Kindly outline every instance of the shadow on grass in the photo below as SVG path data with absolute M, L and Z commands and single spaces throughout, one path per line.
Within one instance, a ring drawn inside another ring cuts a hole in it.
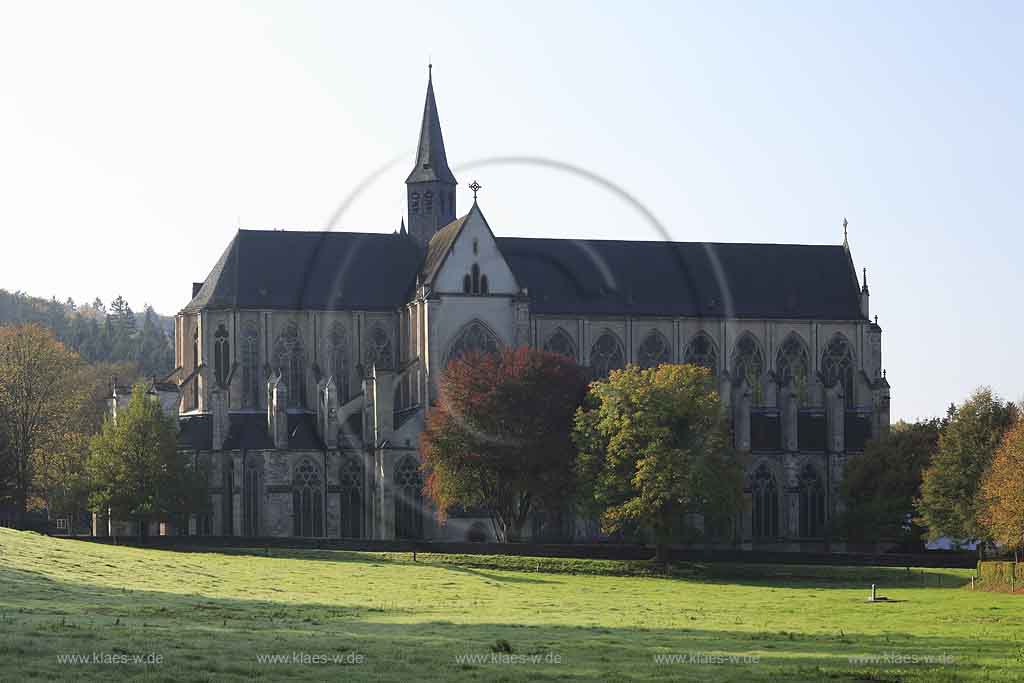
M 148 649 L 166 654 L 167 668 L 160 670 L 160 680 L 322 679 L 325 673 L 336 679 L 340 670 L 259 663 L 256 655 L 295 652 L 357 652 L 366 656 L 367 664 L 344 673 L 382 680 L 621 680 L 784 680 L 962 680 L 977 669 L 979 657 L 986 659 L 985 680 L 1012 680 L 1023 671 L 1015 642 L 976 634 L 962 636 L 846 633 L 837 622 L 834 632 L 810 633 L 771 629 L 751 630 L 693 627 L 665 628 L 509 623 L 462 623 L 428 619 L 437 609 L 394 609 L 349 605 L 210 597 L 170 592 L 118 589 L 81 582 L 57 580 L 38 571 L 0 567 L 0 681 L 67 677 L 68 669 L 56 660 L 60 653 L 89 651 L 136 652 Z M 894 654 L 952 656 L 950 666 L 915 666 L 912 670 L 850 662 L 850 656 L 885 656 Z M 507 666 L 483 660 L 467 662 L 464 657 L 497 652 L 529 656 L 557 653 L 562 664 Z M 656 660 L 662 655 L 758 657 L 757 662 L 705 666 Z M 73 671 L 75 679 L 133 679 L 139 672 L 128 667 L 81 667 Z M 394 622 L 420 616 L 424 621 Z
M 411 553 L 373 553 L 357 551 L 238 548 L 212 550 L 196 548 L 192 549 L 160 550 L 163 552 L 210 552 L 227 555 L 244 555 L 335 562 L 410 564 L 447 567 L 456 571 L 487 570 L 528 573 L 647 577 L 714 584 L 827 588 L 862 588 L 868 591 L 872 583 L 889 588 L 937 587 L 960 588 L 970 583 L 970 570 L 933 568 L 871 567 L 844 567 L 840 566 L 681 562 L 664 565 L 649 561 L 623 560 L 595 560 L 560 558 L 539 558 L 526 556 L 417 554 L 417 562 L 413 562 Z M 530 580 L 491 575 L 485 577 L 497 581 L 530 583 Z

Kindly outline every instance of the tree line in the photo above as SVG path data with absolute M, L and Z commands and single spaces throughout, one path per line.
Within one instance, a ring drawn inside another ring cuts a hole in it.
M 145 377 L 165 376 L 173 370 L 173 319 L 158 314 L 151 306 L 145 305 L 140 319 L 122 296 L 115 297 L 108 306 L 98 297 L 88 304 L 77 304 L 72 298 L 60 303 L 56 298 L 46 299 L 0 289 L 0 324 L 14 324 L 37 323 L 51 330 L 57 340 L 87 363 L 117 363 L 127 361 L 136 365 L 138 374 Z

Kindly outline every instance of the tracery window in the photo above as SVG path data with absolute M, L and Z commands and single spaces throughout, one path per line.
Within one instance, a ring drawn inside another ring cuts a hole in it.
M 305 351 L 297 323 L 289 322 L 284 327 L 275 344 L 275 351 L 274 356 L 276 369 L 283 377 L 288 390 L 288 407 L 304 407 L 306 383 L 305 370 Z
M 606 377 L 612 370 L 624 368 L 625 358 L 622 345 L 613 333 L 605 331 L 592 346 L 590 357 L 590 365 L 598 377 Z
M 646 368 L 651 368 L 671 361 L 671 348 L 669 342 L 662 333 L 656 330 L 652 330 L 642 342 L 638 351 L 638 360 L 641 367 Z
M 766 539 L 778 537 L 778 487 L 774 475 L 763 461 L 758 467 L 751 478 L 751 526 L 753 537 L 759 539 Z
M 718 368 L 718 354 L 715 346 L 710 336 L 703 332 L 700 332 L 691 339 L 684 352 L 684 363 L 698 365 L 709 369 L 713 374 L 717 374 Z
M 256 325 L 249 323 L 244 328 L 241 342 L 242 378 L 242 407 L 247 408 L 258 408 L 260 387 L 258 368 L 258 350 L 259 334 Z
M 557 328 L 548 338 L 543 347 L 544 351 L 560 354 L 574 360 L 576 359 L 576 350 L 575 345 L 570 335 L 563 328 Z
M 393 479 L 395 487 L 395 534 L 397 538 L 420 539 L 423 535 L 423 481 L 417 460 L 411 456 L 406 456 L 395 467 Z
M 780 387 L 790 386 L 801 402 L 805 401 L 807 397 L 807 385 L 809 374 L 809 361 L 806 347 L 797 334 L 791 333 L 784 341 L 780 347 L 777 355 L 776 366 L 777 374 Z
M 348 350 L 346 329 L 343 323 L 337 322 L 332 326 L 328 335 L 328 356 L 329 374 L 333 377 L 337 392 L 339 404 L 345 404 L 348 400 Z
M 309 458 L 304 458 L 295 469 L 293 481 L 293 514 L 294 536 L 301 537 L 318 537 L 323 536 L 323 499 L 322 480 L 319 467 Z
M 394 358 L 391 341 L 390 337 L 382 325 L 378 324 L 373 327 L 369 336 L 367 353 L 366 354 L 366 363 L 367 367 L 371 367 L 375 365 L 382 368 L 394 368 Z
M 822 356 L 821 371 L 825 384 L 830 387 L 838 384 L 843 387 L 845 406 L 850 409 L 855 406 L 854 383 L 854 361 L 853 352 L 847 339 L 839 333 L 831 339 Z
M 230 366 L 230 349 L 229 334 L 223 323 L 218 327 L 214 335 L 214 357 L 215 375 L 218 386 L 224 389 L 227 385 Z
M 808 464 L 802 469 L 799 480 L 799 520 L 800 536 L 809 538 L 821 536 L 824 528 L 825 516 L 825 494 L 821 479 L 812 465 Z
M 734 352 L 732 367 L 735 379 L 745 379 L 753 392 L 753 405 L 761 405 L 763 398 L 763 391 L 761 383 L 761 379 L 764 369 L 763 357 L 759 346 L 752 334 L 744 333 L 737 342 Z
M 501 346 L 500 342 L 494 333 L 485 325 L 478 321 L 473 321 L 466 326 L 452 344 L 448 354 L 448 361 L 456 359 L 469 352 L 473 351 L 483 353 L 498 353 Z
M 341 496 L 341 536 L 345 538 L 360 538 L 364 535 L 362 529 L 363 525 L 364 473 L 362 464 L 357 456 L 350 455 L 342 459 L 339 474 L 339 480 Z

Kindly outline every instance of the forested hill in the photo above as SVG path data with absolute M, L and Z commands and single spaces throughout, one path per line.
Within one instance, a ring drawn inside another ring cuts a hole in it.
M 138 374 L 143 377 L 164 376 L 173 371 L 173 318 L 159 315 L 148 305 L 139 315 L 135 313 L 123 297 L 117 296 L 107 307 L 99 297 L 89 304 L 76 304 L 71 298 L 63 302 L 30 296 L 21 292 L 9 292 L 0 288 L 0 324 L 37 322 L 51 329 L 59 340 L 90 363 L 100 363 L 129 361 L 138 365 Z

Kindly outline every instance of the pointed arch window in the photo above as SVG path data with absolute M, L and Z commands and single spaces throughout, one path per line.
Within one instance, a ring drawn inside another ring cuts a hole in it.
M 469 274 L 465 274 L 463 281 L 463 292 L 467 294 L 472 293 L 472 286 L 471 277 Z
M 474 263 L 471 270 L 472 291 L 474 294 L 479 293 L 480 289 L 480 270 L 478 265 Z
M 259 403 L 260 386 L 258 370 L 259 334 L 256 324 L 248 323 L 244 328 L 241 342 L 242 378 L 242 408 L 259 408 Z
M 825 385 L 831 387 L 839 384 L 843 388 L 845 407 L 850 408 L 855 406 L 854 384 L 853 380 L 855 363 L 852 349 L 847 339 L 840 334 L 836 334 L 830 341 L 822 356 L 821 371 Z
M 243 506 L 244 536 L 255 537 L 260 535 L 260 527 L 259 518 L 260 510 L 261 476 L 259 464 L 255 459 L 251 459 L 246 463 L 243 491 Z
M 485 295 L 489 293 L 489 287 L 487 275 L 483 274 L 480 279 L 480 294 Z
M 759 345 L 753 335 L 745 332 L 737 341 L 732 361 L 733 376 L 736 380 L 745 379 L 752 390 L 754 405 L 760 405 L 763 400 L 763 392 L 761 380 L 764 370 L 763 356 Z
M 214 357 L 215 375 L 218 386 L 222 388 L 226 388 L 230 371 L 230 350 L 229 333 L 224 325 L 220 323 L 214 335 Z
M 501 347 L 501 342 L 493 332 L 480 321 L 473 321 L 462 330 L 451 346 L 448 355 L 449 362 L 458 358 L 469 352 L 488 353 L 498 353 Z
M 802 469 L 799 480 L 799 522 L 800 536 L 807 538 L 820 537 L 823 532 L 825 520 L 825 491 L 820 477 L 812 465 L 808 464 Z
M 776 361 L 776 372 L 780 388 L 789 386 L 797 396 L 801 404 L 807 400 L 807 386 L 809 374 L 809 358 L 806 346 L 797 334 L 792 333 L 786 337 L 779 349 Z
M 293 516 L 294 536 L 301 537 L 323 537 L 323 494 L 322 479 L 320 469 L 312 459 L 304 458 L 295 469 L 293 481 Z
M 348 364 L 348 349 L 346 328 L 342 322 L 336 322 L 332 326 L 328 335 L 328 357 L 329 373 L 333 379 L 336 387 L 339 404 L 345 404 L 348 400 L 348 385 L 349 381 Z
M 412 192 L 410 196 L 410 213 L 415 214 L 419 212 L 420 196 L 418 192 Z
M 198 329 L 193 333 L 192 348 L 192 352 L 193 368 L 198 370 L 199 366 L 199 336 Z M 199 376 L 198 373 L 193 377 L 192 386 L 192 406 L 193 410 L 199 410 Z
M 605 378 L 612 370 L 624 368 L 625 363 L 625 356 L 622 345 L 616 336 L 609 331 L 604 331 L 592 346 L 590 357 L 590 364 L 596 376 Z
M 394 357 L 391 340 L 390 336 L 382 325 L 376 323 L 371 330 L 368 341 L 368 347 L 366 355 L 366 364 L 367 368 L 374 366 L 390 369 L 394 367 Z
M 339 479 L 341 498 L 341 537 L 346 538 L 361 538 L 363 534 L 364 502 L 364 471 L 362 463 L 356 455 L 350 455 L 342 458 L 339 474 Z
M 396 464 L 393 480 L 395 487 L 395 534 L 397 538 L 418 539 L 423 537 L 423 480 L 417 460 L 411 456 L 406 456 Z
M 755 471 L 751 479 L 751 528 L 754 539 L 770 539 L 778 536 L 778 488 L 775 476 L 763 461 Z
M 665 336 L 659 330 L 651 330 L 649 334 L 643 340 L 638 351 L 638 361 L 641 367 L 646 368 L 656 367 L 662 364 L 669 363 L 671 359 L 671 347 Z
M 719 364 L 718 353 L 714 343 L 710 336 L 703 332 L 700 332 L 694 336 L 688 344 L 684 352 L 684 363 L 702 366 L 710 370 L 713 375 L 717 375 Z
M 563 328 L 558 328 L 548 337 L 543 346 L 544 351 L 560 354 L 574 360 L 576 359 L 576 348 L 572 338 Z
M 433 194 L 430 190 L 424 193 L 424 208 L 425 212 L 432 212 L 433 206 Z
M 305 351 L 298 325 L 294 322 L 289 322 L 284 327 L 275 344 L 275 366 L 277 370 L 283 377 L 288 390 L 288 407 L 300 408 L 305 406 L 306 383 L 305 366 Z

